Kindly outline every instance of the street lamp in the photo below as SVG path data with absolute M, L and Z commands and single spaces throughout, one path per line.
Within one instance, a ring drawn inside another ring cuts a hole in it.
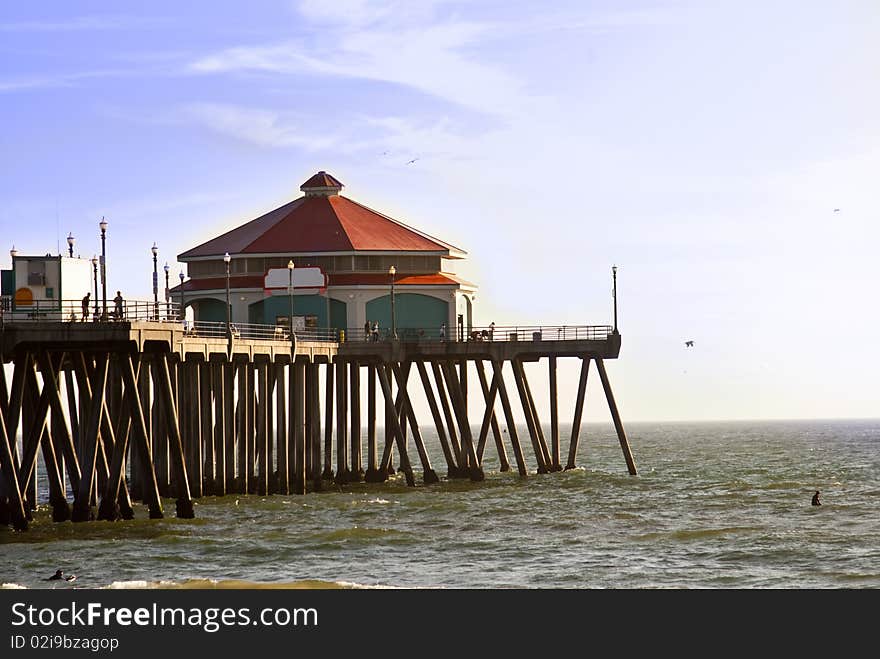
M 391 278 L 391 332 L 392 338 L 397 339 L 396 327 L 395 304 L 395 297 L 394 288 L 396 271 L 396 267 L 393 264 L 388 271 Z
M 614 320 L 614 324 L 613 333 L 618 335 L 617 312 L 617 298 L 616 285 L 617 267 L 615 264 L 612 268 L 613 278 L 613 298 Z
M 166 312 L 166 320 L 170 319 L 170 299 L 169 276 L 170 267 L 166 261 L 166 263 L 163 268 L 165 273 L 165 284 L 166 282 L 165 290 Z
M 99 260 L 97 256 L 93 254 L 93 258 L 91 260 L 93 266 L 94 276 L 94 284 L 95 296 L 94 305 L 93 320 L 97 319 L 98 315 L 98 268 Z
M 69 255 L 72 259 L 73 255 L 73 251 L 75 240 L 74 235 L 73 237 L 72 232 L 69 232 L 69 234 L 67 238 L 67 242 L 69 249 Z
M 185 275 L 183 271 L 179 272 L 180 286 L 180 298 L 181 296 L 180 305 L 180 319 L 185 322 L 186 315 L 185 312 L 184 287 L 184 283 Z
M 106 320 L 107 316 L 106 260 L 106 232 L 108 224 L 103 216 L 99 226 L 101 231 L 102 253 L 100 264 L 101 264 L 102 298 L 102 320 Z
M 232 336 L 231 329 L 231 317 L 230 294 L 230 264 L 231 258 L 228 252 L 226 252 L 223 258 L 225 264 L 226 282 L 226 317 L 227 315 L 226 327 L 227 339 L 231 340 Z
M 293 318 L 294 309 L 293 288 L 293 276 L 295 265 L 292 259 L 290 259 L 287 265 L 289 273 L 289 328 L 291 339 L 291 345 L 294 346 L 295 342 Z
M 153 257 L 153 284 L 154 306 L 154 319 L 159 320 L 158 299 L 158 284 L 157 261 L 158 247 L 154 241 L 151 250 Z

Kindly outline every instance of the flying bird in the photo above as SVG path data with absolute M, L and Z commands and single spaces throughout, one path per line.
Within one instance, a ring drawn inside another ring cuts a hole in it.
M 692 347 L 694 346 L 694 342 L 693 340 L 689 340 L 685 342 L 685 346 L 688 347 Z
M 834 212 L 838 212 L 841 210 L 838 208 L 836 208 L 832 211 Z
M 407 164 L 412 164 L 418 160 L 419 160 L 419 158 L 415 158 L 407 162 Z

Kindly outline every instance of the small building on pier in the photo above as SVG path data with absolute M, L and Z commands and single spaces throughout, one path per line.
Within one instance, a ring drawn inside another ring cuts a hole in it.
M 455 262 L 467 257 L 463 250 L 339 194 L 344 185 L 328 172 L 319 171 L 300 186 L 303 196 L 179 255 L 178 260 L 187 264 L 189 279 L 170 292 L 183 306 L 192 308 L 195 321 L 226 321 L 228 296 L 232 322 L 286 325 L 289 321 L 292 296 L 294 328 L 360 329 L 376 322 L 383 332 L 392 326 L 392 305 L 398 334 L 437 337 L 441 327 L 469 329 L 473 324 L 473 302 L 477 287 L 455 275 Z M 285 272 L 292 261 L 291 285 L 284 286 Z
M 58 255 L 20 255 L 14 247 L 10 252 L 12 262 L 10 270 L 0 270 L 0 312 L 24 312 L 35 318 L 50 320 L 69 320 L 77 318 L 81 311 L 79 300 L 90 291 L 95 297 L 90 304 L 97 304 L 97 296 L 92 290 L 92 265 L 88 259 Z

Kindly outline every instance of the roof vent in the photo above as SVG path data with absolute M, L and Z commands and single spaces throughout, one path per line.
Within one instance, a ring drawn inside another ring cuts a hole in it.
M 300 190 L 304 192 L 306 196 L 330 196 L 337 195 L 344 185 L 334 177 L 322 170 L 311 177 L 304 183 L 300 186 Z

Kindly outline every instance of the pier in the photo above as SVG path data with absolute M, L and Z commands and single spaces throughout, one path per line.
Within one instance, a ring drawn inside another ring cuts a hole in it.
M 13 364 L 11 382 L 0 368 L 0 522 L 24 531 L 38 504 L 37 467 L 44 468 L 53 520 L 132 519 L 135 505 L 146 505 L 151 519 L 164 517 L 163 499 L 174 498 L 177 517 L 194 518 L 193 499 L 230 494 L 300 495 L 321 490 L 327 483 L 382 482 L 399 468 L 409 486 L 432 484 L 442 480 L 436 469 L 445 469 L 445 477 L 482 481 L 485 449 L 496 450 L 500 469 L 527 477 L 526 451 L 532 451 L 539 475 L 575 467 L 590 364 L 595 365 L 630 475 L 637 472 L 604 363 L 619 356 L 621 337 L 611 326 L 507 327 L 475 328 L 466 336 L 428 337 L 412 332 L 377 337 L 361 329 L 290 332 L 287 327 L 180 321 L 172 304 L 153 311 L 151 303 L 131 303 L 129 319 L 80 322 L 7 312 L 0 325 L 0 355 L 4 364 Z M 549 395 L 549 438 L 545 432 L 524 364 L 539 361 L 547 363 Z M 565 358 L 581 361 L 574 410 L 560 410 L 557 392 L 557 363 Z M 435 429 L 445 465 L 432 464 L 421 428 L 429 424 Z M 559 430 L 560 413 L 572 413 L 572 428 L 566 452 Z M 417 419 L 411 396 L 424 395 L 431 418 Z M 521 409 L 528 435 L 520 438 L 513 407 Z M 469 397 L 481 399 L 481 418 L 469 416 Z M 515 387 L 507 387 L 505 375 L 512 377 Z M 508 432 L 503 434 L 498 418 L 503 418 Z

